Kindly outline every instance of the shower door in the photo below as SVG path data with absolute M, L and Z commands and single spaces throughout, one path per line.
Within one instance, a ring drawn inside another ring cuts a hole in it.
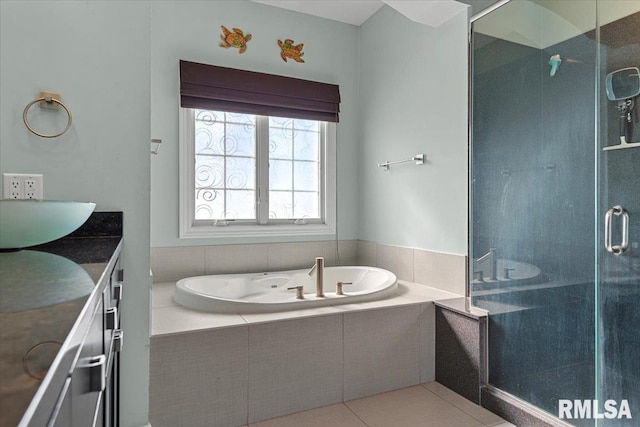
M 640 1 L 599 1 L 598 5 L 600 62 L 599 67 L 599 136 L 598 239 L 598 263 L 596 295 L 596 314 L 598 320 L 596 334 L 597 363 L 596 396 L 601 403 L 608 399 L 617 404 L 617 410 L 627 400 L 633 420 L 619 415 L 617 419 L 601 420 L 598 425 L 640 426 L 640 173 L 640 105 L 628 105 L 640 102 L 640 95 L 630 97 L 632 93 L 622 94 L 619 100 L 611 101 L 607 89 L 607 75 L 617 75 L 616 71 L 640 66 Z M 634 93 L 640 90 L 640 75 L 631 76 L 635 83 Z
M 631 144 L 640 141 L 640 108 L 619 107 L 620 101 L 609 101 L 606 92 L 607 74 L 620 69 L 640 66 L 640 1 L 588 0 L 513 0 L 472 23 L 471 64 L 472 70 L 470 248 L 469 289 L 473 304 L 489 311 L 488 383 L 575 425 L 629 426 L 640 425 L 640 185 L 640 148 Z M 634 419 L 617 418 L 625 400 Z M 604 149 L 619 142 L 623 127 L 628 148 Z M 622 126 L 620 116 L 624 114 L 629 124 Z

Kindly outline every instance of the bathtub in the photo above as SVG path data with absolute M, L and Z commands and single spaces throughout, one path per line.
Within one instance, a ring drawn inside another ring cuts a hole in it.
M 308 269 L 265 273 L 199 276 L 182 279 L 177 282 L 174 289 L 174 299 L 176 303 L 188 308 L 199 310 L 223 313 L 265 313 L 313 307 L 353 303 L 382 299 L 395 293 L 397 286 L 397 278 L 393 273 L 380 268 L 361 266 L 324 267 L 324 297 L 315 297 L 316 278 L 307 274 Z M 353 283 L 344 287 L 344 295 L 336 295 L 336 285 L 339 281 Z M 303 285 L 304 299 L 296 299 L 296 290 L 286 289 Z

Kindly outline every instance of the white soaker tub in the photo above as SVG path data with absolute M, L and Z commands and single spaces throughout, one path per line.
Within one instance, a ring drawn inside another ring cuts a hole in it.
M 393 273 L 379 268 L 363 266 L 324 267 L 324 297 L 316 297 L 316 277 L 307 275 L 308 270 L 298 270 L 264 273 L 200 276 L 183 279 L 177 282 L 174 291 L 174 299 L 178 304 L 192 309 L 223 313 L 263 313 L 332 305 L 361 302 L 381 299 L 394 294 L 397 287 L 397 278 Z M 336 295 L 336 285 L 338 281 L 352 283 L 343 287 L 344 295 Z M 286 289 L 303 285 L 304 299 L 296 299 L 296 290 Z

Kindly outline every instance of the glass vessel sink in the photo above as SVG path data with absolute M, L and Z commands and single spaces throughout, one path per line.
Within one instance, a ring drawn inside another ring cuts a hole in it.
M 18 249 L 49 242 L 65 236 L 71 233 L 81 226 L 89 217 L 95 208 L 95 203 L 83 202 L 41 200 L 21 200 L 5 199 L 0 201 L 0 249 Z

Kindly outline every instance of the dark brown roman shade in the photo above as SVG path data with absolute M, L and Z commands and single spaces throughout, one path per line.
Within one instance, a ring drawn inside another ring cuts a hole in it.
M 195 108 L 252 114 L 334 122 L 339 122 L 339 105 L 340 101 L 339 86 L 335 85 L 275 75 L 196 63 L 180 60 L 180 84 L 181 106 L 185 108 Z

